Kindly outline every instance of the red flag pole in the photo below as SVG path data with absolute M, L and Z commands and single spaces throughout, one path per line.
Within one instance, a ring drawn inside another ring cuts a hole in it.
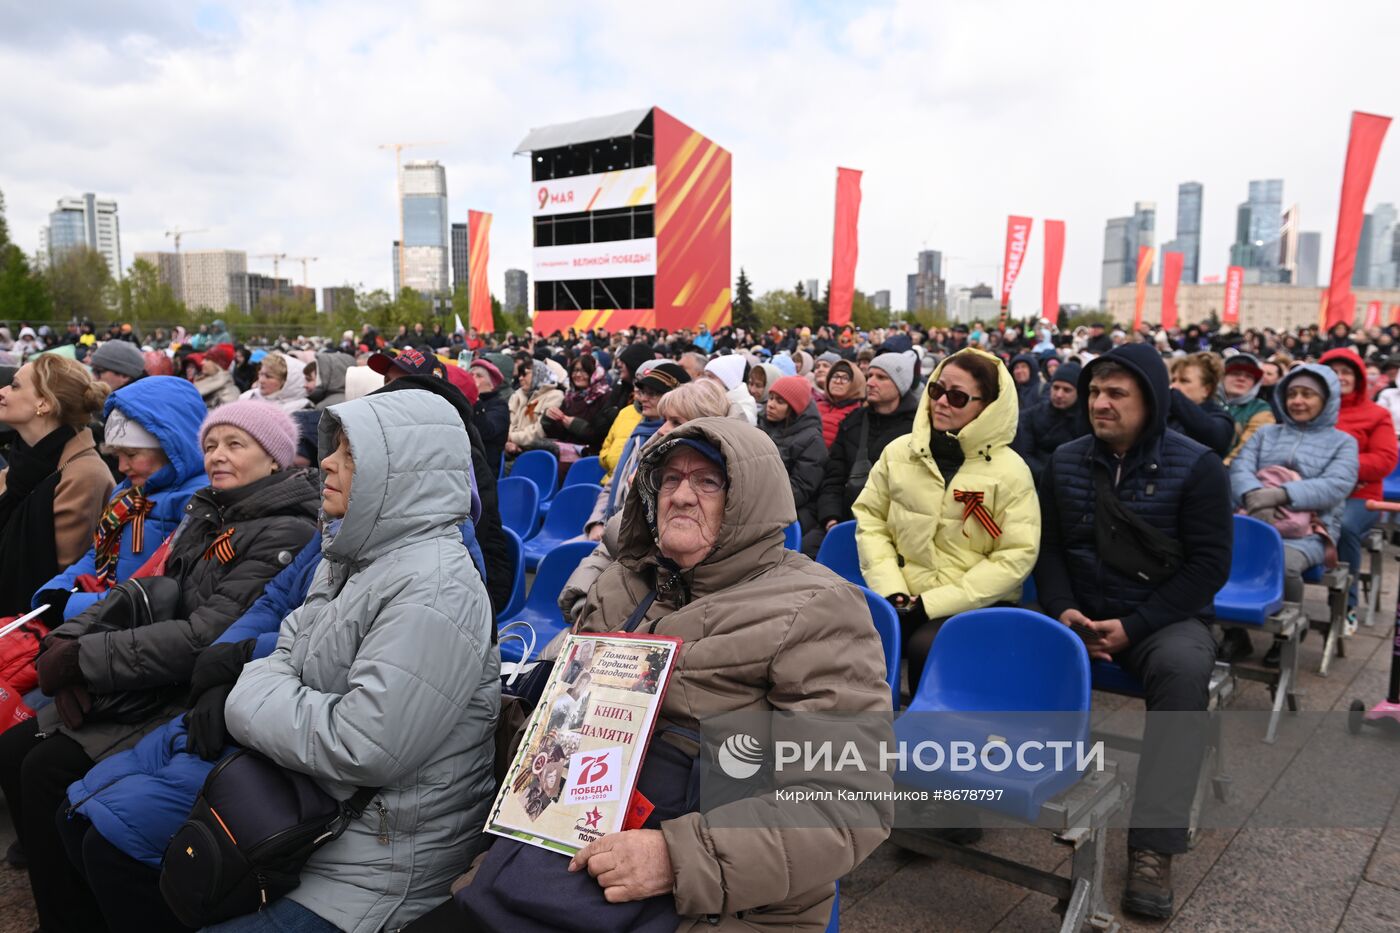
M 1023 263 L 1027 250 L 1033 222 L 1029 217 L 1013 215 L 1008 217 L 1001 301 L 1000 327 L 1004 327 L 1007 319 L 1011 292 Z
M 1044 237 L 1046 254 L 1044 262 L 1041 317 L 1057 326 L 1059 305 L 1058 290 L 1063 261 L 1065 230 L 1065 222 L 1058 220 L 1046 220 Z
M 1184 262 L 1184 254 L 1179 252 L 1165 252 L 1163 258 L 1162 302 L 1160 321 L 1163 330 L 1177 327 L 1178 312 L 1176 297 Z
M 1379 151 L 1392 118 L 1353 111 L 1342 186 L 1330 284 L 1327 294 L 1326 326 L 1330 328 L 1337 323 L 1353 324 L 1355 314 L 1355 299 L 1350 289 L 1364 217 L 1364 203 L 1372 178 Z
M 860 183 L 862 171 L 838 167 L 831 281 L 828 309 L 828 322 L 838 327 L 850 323 L 854 292 L 854 278 L 858 257 L 858 222 L 861 197 Z

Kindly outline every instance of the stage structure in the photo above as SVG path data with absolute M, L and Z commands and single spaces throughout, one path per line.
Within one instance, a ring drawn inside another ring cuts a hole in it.
M 515 151 L 530 156 L 533 260 L 534 331 L 541 333 L 601 327 L 613 331 L 626 327 L 694 328 L 703 321 L 713 329 L 729 323 L 731 310 L 731 153 L 656 106 L 532 130 Z

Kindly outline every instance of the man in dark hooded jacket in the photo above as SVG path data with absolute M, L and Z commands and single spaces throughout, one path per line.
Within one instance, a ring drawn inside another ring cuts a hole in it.
M 1020 411 L 1024 412 L 1040 403 L 1045 387 L 1041 380 L 1038 357 L 1029 353 L 1022 353 L 1013 357 L 1009 368 L 1016 386 Z
M 1229 578 L 1233 524 L 1229 478 L 1217 454 L 1167 427 L 1169 396 L 1167 368 L 1153 346 L 1124 345 L 1089 363 L 1079 377 L 1078 392 L 1093 433 L 1057 448 L 1041 481 L 1042 539 L 1035 577 L 1043 612 L 1071 627 L 1083 639 L 1092 658 L 1115 661 L 1144 685 L 1148 714 L 1129 837 L 1129 872 L 1123 907 L 1129 912 L 1158 919 L 1172 913 L 1171 858 L 1187 851 L 1187 825 L 1203 756 L 1209 683 L 1216 649 L 1209 629 L 1214 596 Z M 1112 511 L 1127 511 L 1112 524 L 1129 532 L 1117 535 L 1111 551 L 1100 550 L 1097 530 Z M 1163 558 L 1163 546 L 1134 547 L 1132 542 L 1165 537 L 1180 547 L 1180 559 Z M 1143 565 L 1154 569 L 1144 580 Z M 1144 560 L 1129 564 L 1135 552 Z
M 1046 469 L 1055 450 L 1063 444 L 1089 433 L 1088 421 L 1078 401 L 1077 386 L 1081 371 L 1079 365 L 1071 362 L 1059 366 L 1051 380 L 1047 398 L 1036 405 L 1021 410 L 1017 433 L 1012 445 L 1013 450 L 1022 457 L 1037 481 Z

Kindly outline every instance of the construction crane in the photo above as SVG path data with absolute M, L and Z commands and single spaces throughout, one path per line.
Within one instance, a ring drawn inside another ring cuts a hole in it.
M 400 289 L 404 286 L 406 270 L 405 265 L 405 246 L 401 157 L 402 150 L 407 148 L 446 144 L 442 141 L 379 144 L 378 148 L 382 150 L 392 149 L 395 155 L 397 196 L 400 226 L 397 253 L 399 280 Z
M 303 267 L 303 288 L 308 287 L 308 263 L 318 261 L 318 257 L 311 257 L 297 256 L 295 257 L 286 257 L 294 261 L 300 261 Z
M 273 285 L 274 291 L 278 290 L 277 280 L 279 277 L 279 264 L 281 260 L 288 258 L 286 253 L 278 253 L 274 254 L 258 254 L 253 258 L 266 259 L 271 259 L 273 264 L 274 273 L 273 277 L 274 281 Z
M 186 230 L 176 227 L 174 229 L 165 231 L 165 237 L 173 238 L 176 253 L 180 253 L 182 236 L 207 232 L 209 230 L 202 228 L 200 229 Z

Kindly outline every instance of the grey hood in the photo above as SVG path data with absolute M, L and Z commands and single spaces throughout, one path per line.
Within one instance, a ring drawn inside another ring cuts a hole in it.
M 338 432 L 345 430 L 355 465 L 347 513 L 337 533 L 324 537 L 323 552 L 326 559 L 358 567 L 370 562 L 387 551 L 438 537 L 460 536 L 459 526 L 471 512 L 469 440 L 457 411 L 446 400 L 427 392 L 403 392 L 369 396 L 330 407 L 319 424 L 319 455 L 323 459 L 336 449 Z

